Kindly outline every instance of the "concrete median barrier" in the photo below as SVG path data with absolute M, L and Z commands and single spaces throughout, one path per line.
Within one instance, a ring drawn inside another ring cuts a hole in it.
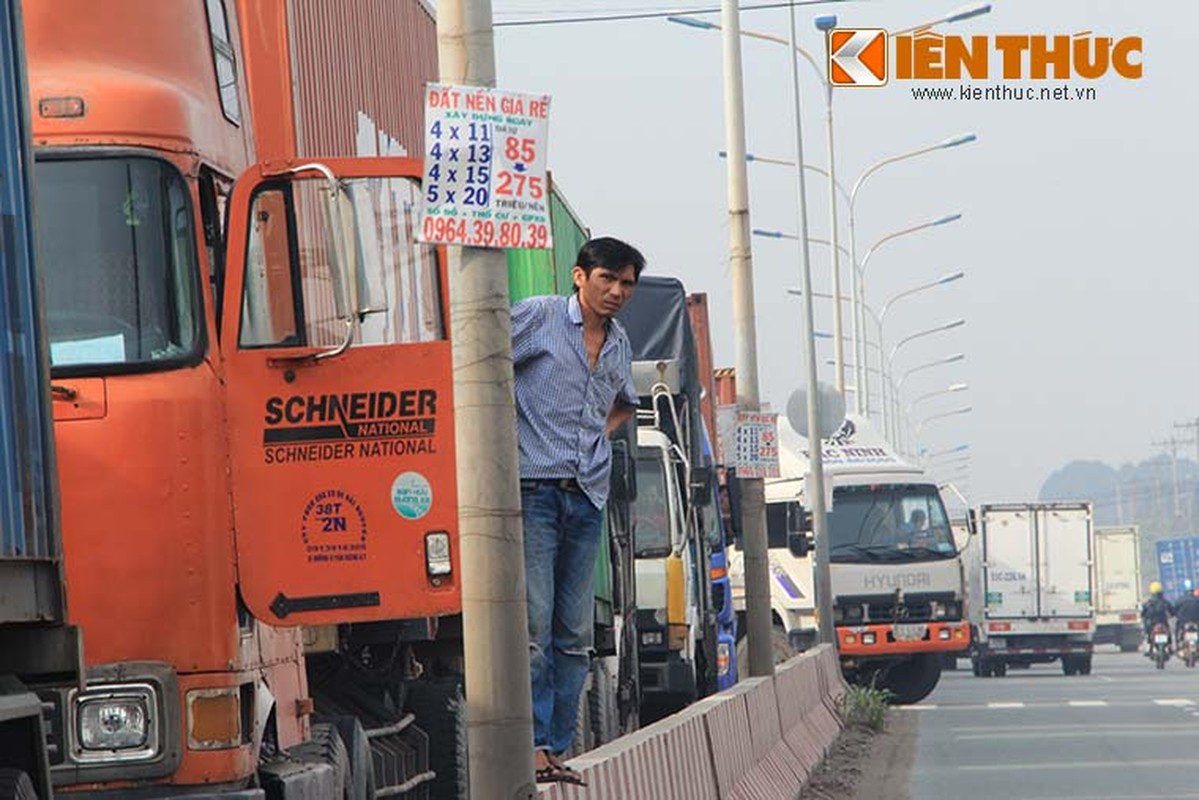
M 845 691 L 836 652 L 826 645 L 797 656 L 777 668 L 776 677 L 745 679 L 732 688 L 691 705 L 687 709 L 572 760 L 571 765 L 583 775 L 590 785 L 543 784 L 539 787 L 542 800 L 766 800 L 794 798 L 840 732 L 841 724 L 835 712 L 836 699 Z

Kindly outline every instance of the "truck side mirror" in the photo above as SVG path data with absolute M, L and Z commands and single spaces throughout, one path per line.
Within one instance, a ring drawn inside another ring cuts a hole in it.
M 792 531 L 788 533 L 787 542 L 788 550 L 797 558 L 806 558 L 812 549 L 812 544 L 809 536 L 805 533 Z
M 703 506 L 712 503 L 712 471 L 710 466 L 691 466 L 691 473 L 689 477 L 691 486 L 693 501 L 695 505 Z
M 621 503 L 630 503 L 636 500 L 636 484 L 635 471 L 627 442 L 622 439 L 612 440 L 612 455 L 610 483 L 610 494 L 613 501 Z
M 741 485 L 733 469 L 727 469 L 726 474 L 726 484 L 728 493 L 729 513 L 733 543 L 740 543 L 742 536 L 742 518 Z

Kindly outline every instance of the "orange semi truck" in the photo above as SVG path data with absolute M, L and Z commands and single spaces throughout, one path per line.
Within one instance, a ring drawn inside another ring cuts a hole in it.
M 72 796 L 125 798 L 456 797 L 465 792 L 452 380 L 443 262 L 436 250 L 413 241 L 421 162 L 396 156 L 420 149 L 421 85 L 436 75 L 434 19 L 420 0 L 326 4 L 291 0 L 24 0 L 40 266 L 45 292 L 69 625 L 82 632 L 83 681 L 23 674 L 42 700 L 55 790 Z

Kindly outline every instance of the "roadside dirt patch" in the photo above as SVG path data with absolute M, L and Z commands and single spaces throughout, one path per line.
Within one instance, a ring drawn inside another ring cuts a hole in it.
M 892 709 L 888 715 L 885 731 L 877 733 L 862 727 L 849 727 L 844 730 L 821 766 L 812 776 L 800 795 L 800 800 L 907 800 L 909 796 L 909 773 L 914 760 L 917 728 L 915 713 L 901 709 Z

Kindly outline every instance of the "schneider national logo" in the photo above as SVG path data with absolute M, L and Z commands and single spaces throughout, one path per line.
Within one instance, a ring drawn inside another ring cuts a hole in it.
M 1097 79 L 1113 73 L 1122 78 L 1135 80 L 1142 77 L 1142 38 L 1138 36 L 1115 37 L 1094 35 L 1091 30 L 1069 35 L 1046 35 L 946 36 L 928 29 L 892 37 L 880 28 L 833 29 L 828 38 L 828 76 L 834 86 L 859 87 L 881 87 L 891 78 L 902 80 L 948 80 L 971 79 L 1038 80 Z
M 436 426 L 437 392 L 433 389 L 412 389 L 400 391 L 368 391 L 351 393 L 274 396 L 267 398 L 264 405 L 263 445 L 267 463 L 283 463 L 365 457 L 435 453 L 433 438 Z

